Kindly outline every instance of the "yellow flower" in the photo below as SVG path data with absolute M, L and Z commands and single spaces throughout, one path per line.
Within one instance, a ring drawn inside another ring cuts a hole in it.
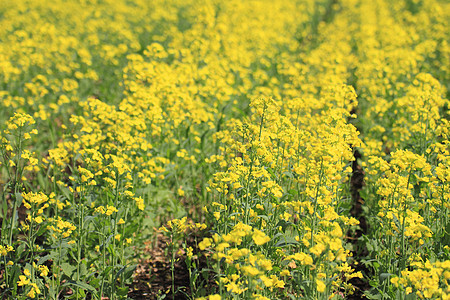
M 40 276 L 44 277 L 48 275 L 49 271 L 48 267 L 44 265 L 40 265 L 39 267 L 38 265 L 38 269 L 41 273 L 40 272 Z
M 19 281 L 17 282 L 18 286 L 25 286 L 29 284 L 30 282 L 30 281 L 26 276 L 22 275 L 19 276 Z
M 216 251 L 219 252 L 223 252 L 225 248 L 230 247 L 230 244 L 226 242 L 223 242 L 221 243 L 216 246 Z
M 199 246 L 198 244 L 200 250 L 204 250 L 209 247 L 210 247 L 212 243 L 212 239 L 208 238 L 204 238 L 199 244 Z
M 162 227 L 158 228 L 158 230 L 168 233 L 170 231 L 164 226 L 160 226 Z
M 256 268 L 252 266 L 244 266 L 243 265 L 242 270 L 246 276 L 247 275 L 253 277 L 258 275 L 259 273 L 260 275 L 260 271 Z
M 325 291 L 326 287 L 325 283 L 322 281 L 318 279 L 316 279 L 317 291 L 323 293 Z
M 263 258 L 259 258 L 257 262 L 259 266 L 263 269 L 268 271 L 272 270 L 273 266 L 272 268 L 272 261 L 268 259 Z
M 269 237 L 263 232 L 257 229 L 255 229 L 252 236 L 253 241 L 258 245 L 262 245 L 270 241 L 270 237 Z
M 301 252 L 298 252 L 293 255 L 290 255 L 286 257 L 286 260 L 290 260 L 293 259 L 298 261 L 303 265 L 312 265 L 313 261 L 312 257 L 309 255 L 305 253 Z
M 225 285 L 228 291 L 238 294 L 238 295 L 241 294 L 249 288 L 242 288 L 237 284 L 235 282 L 231 282 Z
M 34 289 L 33 288 L 27 293 L 27 297 L 34 299 L 36 297 L 36 293 Z
M 144 199 L 141 197 L 138 197 L 134 198 L 134 199 L 139 210 L 143 211 L 145 208 Z
M 34 221 L 39 224 L 43 222 L 43 220 L 41 216 L 38 216 L 34 218 Z
M 107 205 L 106 212 L 104 213 L 108 216 L 112 215 L 112 213 L 117 212 L 118 212 L 117 208 L 116 208 L 113 206 Z
M 279 280 L 275 275 L 271 275 L 271 278 L 274 284 L 274 287 L 280 288 L 284 288 L 285 286 L 285 282 L 283 280 Z
M 272 287 L 273 285 L 273 281 L 266 276 L 265 275 L 261 275 L 260 278 L 266 287 Z
M 14 251 L 14 248 L 11 246 L 7 245 L 6 247 L 1 245 L 0 246 L 0 255 L 5 256 L 6 256 L 8 252 L 10 252 Z
M 193 226 L 193 228 L 197 228 L 201 230 L 203 230 L 207 228 L 207 225 L 203 223 L 195 223 Z
M 186 254 L 189 259 L 192 259 L 193 255 L 193 249 L 192 247 L 188 247 L 186 250 Z
M 320 256 L 320 255 L 324 250 L 325 252 L 326 246 L 327 245 L 320 243 L 318 243 L 309 249 L 311 253 L 315 254 L 316 256 Z

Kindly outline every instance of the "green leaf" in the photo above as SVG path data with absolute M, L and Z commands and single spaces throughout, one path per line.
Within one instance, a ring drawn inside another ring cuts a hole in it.
M 373 294 L 367 291 L 364 294 L 364 296 L 368 299 L 374 300 L 381 299 L 382 299 L 381 295 L 379 294 Z
M 83 225 L 86 229 L 89 224 L 91 222 L 95 220 L 95 217 L 93 216 L 86 216 L 84 219 Z
M 275 247 L 281 247 L 289 245 L 299 245 L 299 243 L 292 237 L 286 237 L 282 239 L 280 239 L 280 241 L 276 243 Z
M 108 274 L 112 271 L 113 267 L 111 266 L 109 266 L 105 268 L 100 274 L 103 278 L 104 277 L 108 276 Z
M 84 261 L 80 263 L 80 276 L 83 277 L 88 274 L 87 267 L 85 261 Z
M 289 171 L 285 171 L 284 173 L 283 171 L 283 174 L 290 178 L 294 178 L 294 177 L 293 173 Z
M 266 168 L 266 170 L 271 176 L 272 174 L 273 179 L 274 178 L 276 177 L 273 170 L 270 168 Z
M 0 213 L 1 213 L 0 218 L 1 216 L 2 220 L 7 213 L 8 205 L 7 207 L 7 202 L 4 198 L 4 201 L 2 201 L 2 211 Z M 6 228 L 6 221 L 5 221 L 3 222 L 2 223 L 2 232 L 5 232 L 3 226 Z
M 22 204 L 23 198 L 22 194 L 20 193 L 15 193 L 15 198 L 18 203 L 16 204 L 19 206 Z
M 25 243 L 21 243 L 17 249 L 16 248 L 15 254 L 16 252 L 16 257 L 17 259 L 21 258 L 25 253 L 26 255 L 25 249 L 26 245 Z
M 256 217 L 264 219 L 265 221 L 269 221 L 269 217 L 265 215 L 259 215 Z
M 390 278 L 393 274 L 389 273 L 381 273 L 380 276 L 380 280 L 383 281 Z
M 62 263 L 61 266 L 61 268 L 64 274 L 70 278 L 72 278 L 72 275 L 74 271 L 76 268 L 76 267 L 71 265 L 68 263 Z
M 48 231 L 47 227 L 45 226 L 40 226 L 36 234 L 36 236 L 42 236 L 44 233 Z
M 127 295 L 129 290 L 129 288 L 125 286 L 126 287 L 117 287 L 116 290 L 116 294 L 123 297 Z
M 40 265 L 47 261 L 51 259 L 55 259 L 56 258 L 56 254 L 54 253 L 50 254 L 44 256 L 40 258 L 37 264 Z
M 93 279 L 89 281 L 91 286 L 95 288 L 99 288 L 100 286 L 101 281 L 100 278 L 93 278 Z
M 282 220 L 279 221 L 275 227 L 277 228 L 281 226 L 282 227 L 282 231 L 285 232 L 286 228 L 290 226 L 291 225 L 295 225 L 291 222 L 289 222 L 282 219 Z
M 67 188 L 60 186 L 59 190 L 60 188 L 60 190 L 63 194 L 66 199 L 71 199 L 71 195 L 68 189 L 69 188 Z
M 377 287 L 379 285 L 378 281 L 372 280 L 370 280 L 369 283 L 369 285 L 373 287 Z
M 41 172 L 37 173 L 37 179 L 39 183 L 40 186 L 45 187 L 47 186 L 49 182 L 45 179 Z
M 417 298 L 416 294 L 413 293 L 406 295 L 407 296 L 403 299 L 408 300 L 413 300 L 417 299 Z
M 294 189 L 289 190 L 288 193 L 293 196 L 294 196 L 298 195 L 298 191 Z
M 168 294 L 163 294 L 156 299 L 160 300 L 165 299 L 167 295 Z
M 138 265 L 134 265 L 130 266 L 124 266 L 117 272 L 116 277 L 116 281 L 122 273 L 124 274 L 124 278 L 127 279 L 131 278 L 137 266 Z
M 92 293 L 96 293 L 96 289 L 90 285 L 84 282 L 78 281 L 69 281 L 65 283 L 61 286 L 73 286 L 81 288 L 88 291 Z

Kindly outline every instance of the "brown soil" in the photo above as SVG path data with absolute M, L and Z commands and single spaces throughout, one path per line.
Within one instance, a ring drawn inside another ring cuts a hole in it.
M 354 153 L 355 159 L 352 165 L 351 190 L 353 206 L 350 212 L 351 216 L 355 218 L 360 222 L 359 227 L 355 232 L 351 232 L 347 233 L 348 241 L 353 244 L 353 249 L 352 254 L 355 260 L 355 262 L 351 265 L 355 272 L 361 271 L 362 274 L 369 274 L 369 270 L 361 262 L 362 259 L 368 255 L 367 249 L 357 241 L 362 235 L 367 233 L 368 225 L 363 213 L 362 207 L 365 201 L 361 197 L 359 192 L 364 185 L 364 171 L 357 161 L 361 158 L 361 155 L 357 149 Z M 358 278 L 354 278 L 349 281 L 356 289 L 353 295 L 347 296 L 347 299 L 356 300 L 365 298 L 364 292 L 370 289 L 369 283 L 363 279 Z
M 177 299 L 182 300 L 190 298 L 187 297 L 193 294 L 190 287 L 189 272 L 185 261 L 186 255 L 181 243 L 179 243 L 176 251 L 177 253 L 175 261 L 174 276 L 175 293 L 172 293 L 171 262 L 171 255 L 168 246 L 169 238 L 160 233 L 156 238 L 156 242 L 153 246 L 151 242 L 147 243 L 143 255 L 151 258 L 141 260 L 138 265 L 134 275 L 133 283 L 130 287 L 129 298 L 138 300 L 145 299 Z M 186 238 L 187 247 L 193 247 L 194 253 L 201 253 L 198 248 L 196 242 L 202 240 L 198 233 L 193 233 Z M 206 259 L 203 255 L 199 256 L 198 269 L 207 269 Z M 214 289 L 213 274 L 208 272 L 208 286 Z

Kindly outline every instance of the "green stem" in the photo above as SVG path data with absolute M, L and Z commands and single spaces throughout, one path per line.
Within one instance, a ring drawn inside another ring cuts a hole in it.
M 6 256 L 3 256 L 3 260 L 5 268 L 5 274 L 6 286 L 9 287 L 9 274 L 8 269 L 9 271 L 9 266 L 7 264 Z
M 19 145 L 17 151 L 18 149 L 18 157 L 14 181 L 14 201 L 12 213 L 12 218 L 10 232 L 9 241 L 9 245 L 12 245 L 13 232 L 14 232 L 16 217 L 16 212 L 18 203 L 17 202 L 17 195 L 19 191 L 19 178 L 21 157 L 22 145 L 21 130 L 19 130 Z
M 172 299 L 174 300 L 175 298 L 175 287 L 174 280 L 175 282 L 174 273 L 174 269 L 175 255 L 174 238 L 173 229 L 172 227 L 171 236 L 171 271 L 172 289 Z
M 319 182 L 317 186 L 316 185 L 316 190 L 314 202 L 314 208 L 311 232 L 311 246 L 314 246 L 314 235 L 316 223 L 316 215 L 318 203 L 318 197 L 321 184 L 323 175 L 323 157 L 321 160 L 321 164 L 319 174 Z
M 28 234 L 28 241 L 30 249 L 30 257 L 29 261 L 30 265 L 33 265 L 34 255 L 34 239 L 33 230 L 34 226 L 33 217 L 31 217 Z M 33 204 L 33 213 L 35 208 Z M 33 267 L 32 269 L 34 269 Z
M 54 281 L 55 276 L 52 276 L 52 281 L 54 288 L 55 296 L 54 294 L 54 299 L 58 299 L 59 290 L 60 282 L 60 269 L 62 252 L 62 238 L 60 235 L 59 239 L 58 256 L 58 262 L 56 267 L 57 269 L 57 273 L 56 271 L 57 277 L 56 277 L 57 282 Z
M 103 228 L 101 235 L 102 233 L 102 269 L 103 271 L 106 270 L 106 233 L 105 235 L 106 226 L 102 226 L 102 230 Z M 105 278 L 104 273 L 101 280 L 100 295 L 100 300 L 103 296 L 103 292 L 104 288 Z
M 111 289 L 112 291 L 111 296 L 111 300 L 115 300 L 115 274 L 114 270 L 116 269 L 117 263 L 117 258 L 115 254 L 116 248 L 116 240 L 115 238 L 117 234 L 117 223 L 118 211 L 117 213 L 116 211 L 115 216 L 113 231 L 113 252 L 111 253 L 112 259 L 111 258 L 113 272 L 111 272 Z M 119 198 L 119 191 L 120 177 L 119 172 L 116 168 L 116 174 L 117 174 L 115 191 L 114 206 L 117 209 Z M 110 220 L 111 222 L 111 218 L 110 216 Z
M 81 207 L 81 212 L 78 216 L 78 233 L 79 239 L 78 243 L 77 256 L 77 281 L 81 280 L 80 279 L 80 272 L 81 258 L 81 254 L 83 246 L 84 218 L 84 206 L 81 202 L 80 203 L 78 207 Z M 79 298 L 79 288 L 77 286 L 76 296 L 78 300 Z M 82 199 L 82 195 L 80 193 L 80 201 Z
M 405 258 L 405 227 L 407 212 L 408 205 L 407 204 L 407 198 L 405 198 L 405 200 L 403 212 L 402 228 L 401 243 L 401 254 L 400 267 L 398 271 L 398 276 L 400 276 L 400 272 L 405 268 L 406 259 Z M 407 183 L 406 190 L 408 190 L 412 173 L 412 166 L 411 166 L 409 171 Z

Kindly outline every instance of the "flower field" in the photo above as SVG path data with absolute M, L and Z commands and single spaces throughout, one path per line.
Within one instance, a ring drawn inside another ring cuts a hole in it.
M 248 0 L 150 0 L 3 0 L 0 11 L 0 299 L 144 299 L 450 299 L 450 3 L 445 0 Z

